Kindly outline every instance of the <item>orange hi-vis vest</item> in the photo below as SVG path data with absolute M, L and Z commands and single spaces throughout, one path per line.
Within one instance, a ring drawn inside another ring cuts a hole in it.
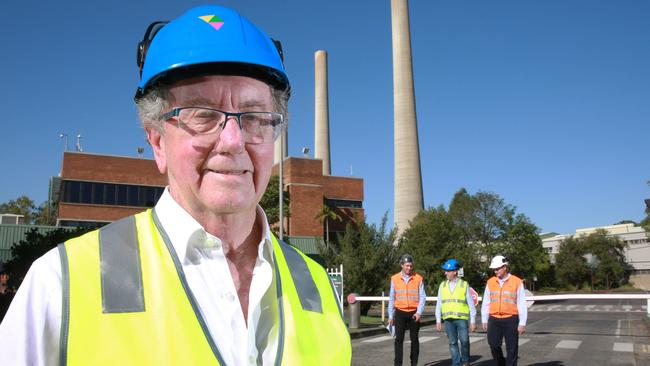
M 424 279 L 419 274 L 413 273 L 408 282 L 404 282 L 401 271 L 391 277 L 392 284 L 395 291 L 395 300 L 394 304 L 395 308 L 405 312 L 416 311 L 419 304 L 419 289 Z
M 511 274 L 509 277 L 501 287 L 496 276 L 493 277 L 488 280 L 487 284 L 489 292 L 490 304 L 489 315 L 498 318 L 507 318 L 518 314 L 517 301 L 517 296 L 519 287 L 522 283 L 521 279 Z

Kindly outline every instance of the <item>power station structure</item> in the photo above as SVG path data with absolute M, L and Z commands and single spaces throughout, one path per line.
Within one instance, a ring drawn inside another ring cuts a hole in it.
M 423 197 L 416 112 L 414 91 L 408 0 L 391 0 L 392 37 L 394 100 L 394 222 L 400 235 L 408 227 L 409 223 L 423 208 Z
M 319 50 L 315 52 L 315 144 L 314 157 L 323 161 L 322 167 L 323 175 L 331 175 L 330 152 L 329 125 L 329 110 L 328 87 L 328 75 L 327 52 L 323 50 Z

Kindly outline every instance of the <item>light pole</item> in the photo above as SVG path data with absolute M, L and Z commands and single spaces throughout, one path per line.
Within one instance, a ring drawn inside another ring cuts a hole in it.
M 59 138 L 64 140 L 64 152 L 68 151 L 68 135 L 64 133 L 60 133 Z
M 283 171 L 284 149 L 284 130 L 280 134 L 280 148 L 279 173 L 279 239 L 283 241 Z

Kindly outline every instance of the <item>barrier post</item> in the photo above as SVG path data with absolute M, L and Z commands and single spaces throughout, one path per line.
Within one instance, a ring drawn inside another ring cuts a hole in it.
M 381 318 L 382 324 L 385 323 L 385 302 L 383 299 L 381 302 Z M 384 291 L 383 290 L 382 293 L 382 299 L 385 295 Z
M 356 300 L 356 296 L 360 296 L 357 294 L 352 294 L 348 295 L 349 313 L 349 325 L 348 323 L 350 329 L 358 329 L 360 325 L 360 302 Z

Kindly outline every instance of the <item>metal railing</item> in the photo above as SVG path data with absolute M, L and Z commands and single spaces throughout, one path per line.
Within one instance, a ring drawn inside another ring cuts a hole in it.
M 646 294 L 573 294 L 526 296 L 526 302 L 558 300 L 573 300 L 577 299 L 588 300 L 600 300 L 645 299 L 647 303 L 646 309 L 648 318 L 650 315 L 650 293 Z M 382 323 L 384 319 L 385 310 L 384 305 L 389 300 L 389 296 L 360 296 L 356 294 L 349 294 L 347 298 L 350 308 L 350 326 L 359 324 L 359 319 L 352 319 L 359 314 L 358 303 L 365 301 L 369 301 L 382 302 Z M 433 296 L 426 296 L 426 302 L 437 302 L 438 298 Z M 479 302 L 482 300 L 482 297 L 477 297 Z M 356 309 L 352 308 L 356 305 Z

